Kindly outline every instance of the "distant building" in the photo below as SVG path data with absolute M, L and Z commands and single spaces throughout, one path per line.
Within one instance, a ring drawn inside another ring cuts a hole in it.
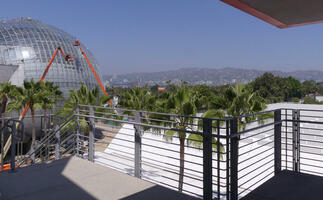
M 158 92 L 164 92 L 168 90 L 164 87 L 158 87 Z

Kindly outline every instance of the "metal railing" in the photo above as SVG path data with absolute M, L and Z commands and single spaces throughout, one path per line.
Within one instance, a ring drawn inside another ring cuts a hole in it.
M 289 109 L 285 109 L 284 112 L 285 124 L 283 125 L 282 148 L 282 164 L 285 169 L 299 172 L 312 174 L 314 175 L 323 176 L 323 170 L 322 166 L 323 162 L 323 110 L 319 110 L 299 109 L 295 110 Z
M 214 119 L 153 112 L 84 105 L 79 105 L 57 127 L 41 140 L 37 148 L 18 163 L 22 166 L 29 160 L 41 162 L 59 158 L 70 155 L 74 155 L 158 184 L 205 199 L 228 199 L 233 200 L 241 198 L 283 170 L 289 170 L 323 176 L 323 170 L 320 166 L 323 162 L 323 110 L 302 110 L 280 109 L 225 119 Z M 44 150 L 50 147 L 54 150 Z
M 280 145 L 281 123 L 282 125 L 280 110 L 273 110 L 262 113 L 258 113 L 252 116 L 252 119 L 245 123 L 238 122 L 243 118 L 245 118 L 249 116 L 237 117 L 231 121 L 230 148 L 230 170 L 230 181 L 228 184 L 230 189 L 228 193 L 227 199 L 237 199 L 244 196 L 280 171 L 281 171 L 280 162 Z M 266 117 L 262 117 L 265 113 Z
M 75 117 L 74 115 L 76 109 L 71 109 L 73 110 L 69 113 L 62 119 L 60 124 L 55 126 L 53 129 L 48 129 L 46 134 L 36 143 L 36 147 L 31 149 L 28 153 L 16 161 L 18 167 L 23 166 L 40 163 L 52 160 L 57 160 L 63 157 L 69 156 L 75 154 L 76 144 L 76 140 L 75 127 L 69 125 Z
M 8 129 L 10 137 L 11 137 L 12 141 L 10 147 L 11 154 L 10 157 L 10 171 L 13 172 L 15 171 L 16 165 L 15 161 L 16 159 L 16 146 L 17 142 L 23 141 L 24 137 L 24 124 L 22 121 L 15 119 L 6 119 L 4 122 L 4 126 L 1 125 L 0 135 L 5 133 L 2 131 Z M 0 171 L 5 171 L 4 167 L 3 166 L 7 163 L 1 163 L 1 169 Z
M 80 148 L 76 152 L 81 152 L 91 161 L 99 163 L 138 177 L 205 199 L 236 199 L 259 185 L 273 174 L 266 172 L 281 170 L 276 166 L 279 154 L 270 146 L 281 131 L 280 127 L 282 122 L 279 114 L 280 110 L 268 111 L 241 117 L 222 119 L 211 119 L 189 116 L 184 116 L 152 112 L 105 108 L 80 105 L 77 116 L 78 123 L 89 124 L 89 132 L 79 132 L 80 144 L 84 140 L 88 141 L 87 153 Z M 93 137 L 97 127 L 104 133 L 100 139 Z M 253 149 L 252 144 L 266 141 L 263 145 Z M 181 137 L 185 137 L 185 143 L 180 143 Z M 254 137 L 259 137 L 257 141 L 249 141 Z M 265 162 L 259 166 L 258 158 Z M 268 154 L 267 148 L 272 148 L 272 153 Z M 111 128 L 113 123 L 118 125 L 115 129 Z M 169 136 L 169 132 L 178 134 Z M 262 178 L 261 173 L 268 176 Z M 260 149 L 262 154 L 257 155 Z M 104 146 L 103 151 L 100 147 Z M 267 167 L 265 171 L 263 167 Z
M 78 146 L 77 155 L 135 176 L 144 179 L 193 195 L 206 198 L 223 197 L 226 195 L 226 177 L 224 172 L 226 171 L 226 158 L 225 154 L 226 140 L 226 121 L 222 119 L 209 119 L 190 116 L 185 116 L 151 112 L 99 107 L 93 107 L 85 105 L 80 105 L 78 110 L 77 119 L 80 128 L 77 137 L 80 141 L 77 142 Z

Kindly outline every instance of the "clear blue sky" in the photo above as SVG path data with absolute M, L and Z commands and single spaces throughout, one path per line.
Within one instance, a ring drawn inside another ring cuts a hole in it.
M 250 68 L 266 70 L 276 69 L 287 71 L 303 69 L 323 69 L 323 24 L 313 25 L 288 29 L 279 29 L 248 15 L 217 0 L 54 0 L 9 0 L 0 2 L 0 18 L 31 17 L 60 28 L 79 38 L 95 55 L 99 62 L 103 74 L 108 74 L 150 71 L 160 71 L 188 67 L 206 67 L 210 68 L 233 67 Z

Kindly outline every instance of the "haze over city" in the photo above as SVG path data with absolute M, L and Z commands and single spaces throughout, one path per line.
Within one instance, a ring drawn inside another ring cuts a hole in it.
M 323 63 L 322 54 L 323 50 L 322 37 L 323 24 L 287 29 L 279 29 L 242 12 L 238 12 L 231 7 L 217 0 L 207 0 L 203 1 L 193 0 L 169 0 L 155 1 L 147 0 L 135 1 L 131 0 L 117 1 L 106 0 L 88 1 L 83 0 L 77 1 L 47 1 L 35 0 L 32 5 L 27 1 L 4 1 L 0 8 L 1 18 L 30 17 L 60 28 L 78 37 L 91 50 L 98 60 L 103 74 L 121 74 L 135 72 L 152 72 L 190 67 L 213 68 L 231 67 L 264 70 L 282 70 L 287 71 L 308 69 L 321 70 Z M 60 12 L 56 12 L 59 7 Z

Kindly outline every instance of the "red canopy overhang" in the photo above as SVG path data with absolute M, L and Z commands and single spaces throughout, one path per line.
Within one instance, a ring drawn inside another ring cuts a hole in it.
M 265 21 L 271 24 L 280 28 L 285 28 L 317 23 L 323 22 L 323 0 L 220 0 L 226 3 L 241 10 Z

